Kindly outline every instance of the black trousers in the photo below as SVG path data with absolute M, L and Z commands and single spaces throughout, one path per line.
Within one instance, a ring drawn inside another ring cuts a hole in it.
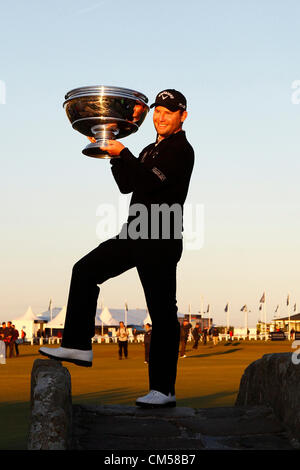
M 132 268 L 136 268 L 143 287 L 146 301 L 152 324 L 152 333 L 149 357 L 149 387 L 167 394 L 175 392 L 179 343 L 180 327 L 177 317 L 176 286 L 176 268 L 182 253 L 182 240 L 141 240 L 123 239 L 118 236 L 102 243 L 76 263 L 73 268 L 70 286 L 66 317 L 62 342 L 62 346 L 78 349 L 87 350 L 91 349 L 91 339 L 95 333 L 95 317 L 98 297 L 100 290 L 98 285 Z
M 149 364 L 149 359 L 150 347 L 150 343 L 146 343 L 144 346 L 145 350 L 145 362 L 148 362 Z
M 128 341 L 122 341 L 118 340 L 119 349 L 118 350 L 119 358 L 122 358 L 122 350 L 126 359 L 128 356 Z

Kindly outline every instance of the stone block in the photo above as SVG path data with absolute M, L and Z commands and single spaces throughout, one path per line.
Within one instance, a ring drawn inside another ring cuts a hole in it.
M 72 429 L 72 409 L 71 386 L 71 378 L 68 370 L 62 366 L 60 362 L 52 360 L 36 359 L 33 365 L 31 376 L 31 411 L 28 441 L 28 450 L 65 450 L 69 448 Z
M 240 386 L 236 402 L 236 406 L 248 406 L 261 405 L 270 406 L 279 420 L 283 423 L 296 443 L 300 441 L 300 365 L 293 362 L 292 357 L 292 353 L 277 353 L 265 355 L 260 359 L 253 362 L 247 367 L 241 379 Z

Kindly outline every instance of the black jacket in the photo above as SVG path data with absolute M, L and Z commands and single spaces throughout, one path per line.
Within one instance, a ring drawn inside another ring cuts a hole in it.
M 146 344 L 150 344 L 151 340 L 151 337 L 152 329 L 150 329 L 144 333 L 144 343 Z
M 154 217 L 151 213 L 151 207 L 165 205 L 170 209 L 175 204 L 177 209 L 181 209 L 181 215 L 183 215 L 183 205 L 187 195 L 190 179 L 194 164 L 194 153 L 193 149 L 186 138 L 185 132 L 182 130 L 157 143 L 153 143 L 147 146 L 140 154 L 138 158 L 134 157 L 127 147 L 120 152 L 120 158 L 111 158 L 112 172 L 121 193 L 132 193 L 127 224 L 131 222 L 140 215 L 136 211 L 137 205 L 143 205 L 147 210 L 148 235 L 150 239 L 150 230 L 154 225 Z M 172 220 L 170 238 L 174 238 L 175 215 Z M 163 238 L 160 225 L 159 236 L 156 238 Z M 181 216 L 180 225 L 180 234 L 183 228 Z M 178 236 L 178 230 L 176 232 Z

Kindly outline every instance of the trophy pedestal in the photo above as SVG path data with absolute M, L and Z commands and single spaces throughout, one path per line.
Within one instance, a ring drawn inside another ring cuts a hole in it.
M 99 148 L 105 146 L 108 140 L 115 139 L 118 134 L 118 130 L 115 124 L 99 124 L 91 127 L 91 129 L 93 136 L 96 141 L 86 146 L 82 151 L 83 154 L 90 157 L 106 159 L 115 158 L 105 151 Z
M 100 150 L 100 145 L 103 145 L 103 141 L 97 141 L 94 143 L 92 143 L 86 146 L 82 151 L 83 154 L 87 156 L 102 159 L 120 158 L 118 157 L 120 156 L 112 156 L 108 154 L 105 150 Z

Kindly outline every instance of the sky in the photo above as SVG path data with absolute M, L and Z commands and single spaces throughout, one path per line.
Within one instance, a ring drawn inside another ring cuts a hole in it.
M 87 143 L 86 138 L 72 129 L 62 106 L 66 92 L 76 87 L 92 85 L 111 85 L 141 91 L 152 102 L 158 92 L 166 88 L 174 88 L 184 93 L 188 103 L 188 117 L 184 124 L 187 137 L 194 149 L 196 160 L 186 203 L 190 214 L 190 232 L 185 234 L 185 250 L 178 267 L 177 298 L 179 312 L 184 313 L 206 311 L 208 304 L 215 323 L 226 324 L 225 304 L 230 303 L 230 324 L 244 327 L 245 317 L 240 308 L 246 303 L 248 307 L 248 325 L 253 327 L 260 317 L 259 300 L 265 291 L 267 320 L 273 319 L 277 304 L 279 317 L 288 313 L 286 298 L 290 294 L 290 309 L 300 301 L 300 187 L 299 182 L 300 104 L 300 5 L 298 1 L 254 0 L 186 0 L 116 1 L 76 0 L 16 1 L 1 4 L 0 53 L 0 150 L 1 166 L 0 321 L 13 319 L 23 314 L 30 305 L 35 313 L 46 311 L 51 297 L 54 307 L 66 305 L 72 265 L 101 242 L 97 228 L 99 221 L 99 208 L 108 205 L 118 213 L 128 201 L 120 194 L 111 174 L 109 161 L 85 157 L 81 152 Z M 125 300 L 130 308 L 145 308 L 145 299 L 136 271 L 132 270 L 102 285 L 99 302 L 113 308 L 123 308 Z M 151 110 L 139 131 L 121 141 L 136 155 L 155 138 Z M 192 231 L 198 243 L 191 243 Z

